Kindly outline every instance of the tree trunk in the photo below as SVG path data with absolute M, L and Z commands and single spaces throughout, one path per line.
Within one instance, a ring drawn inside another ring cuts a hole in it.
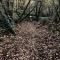
M 37 22 L 39 19 L 40 14 L 41 16 L 41 11 L 42 3 L 43 1 L 38 0 L 37 2 L 36 0 L 36 10 L 35 14 L 36 20 Z

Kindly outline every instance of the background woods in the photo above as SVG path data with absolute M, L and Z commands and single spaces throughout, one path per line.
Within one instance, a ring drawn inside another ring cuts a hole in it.
M 7 20 L 8 21 L 9 19 L 9 23 L 8 24 L 12 25 L 10 24 L 14 25 L 14 22 L 20 22 L 24 20 L 32 20 L 39 21 L 43 22 L 44 25 L 47 21 L 51 20 L 49 21 L 53 20 L 52 21 L 52 23 L 56 22 L 56 23 L 59 22 L 60 16 L 60 6 L 59 8 L 60 4 L 60 1 L 58 0 L 11 0 L 13 1 L 9 0 L 1 0 L 0 3 L 1 7 L 0 5 L 1 8 L 0 9 L 1 11 L 0 11 L 2 14 L 2 18 L 4 15 L 6 21 Z M 1 20 L 1 16 L 0 18 Z M 52 17 L 52 19 L 50 18 Z M 3 10 L 4 11 L 2 11 L 2 10 Z M 55 24 L 55 25 L 56 25 L 57 24 Z
M 0 60 L 60 60 L 60 0 L 0 0 Z

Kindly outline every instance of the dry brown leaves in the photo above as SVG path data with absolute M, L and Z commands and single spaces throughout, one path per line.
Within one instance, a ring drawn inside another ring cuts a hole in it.
M 57 35 L 50 32 L 48 30 L 46 25 L 44 26 L 43 26 L 38 22 L 33 22 L 35 21 L 31 22 L 29 22 L 25 21 L 17 25 L 15 30 L 17 35 L 15 36 L 10 35 L 12 36 L 10 36 L 4 35 L 4 37 L 0 37 L 0 60 L 60 60 L 60 36 L 57 36 Z

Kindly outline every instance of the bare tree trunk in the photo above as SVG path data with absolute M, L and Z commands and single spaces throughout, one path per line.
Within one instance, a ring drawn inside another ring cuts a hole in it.
M 22 14 L 20 15 L 18 20 L 21 20 L 22 19 L 24 14 L 25 14 L 25 12 L 27 9 L 31 1 L 32 0 L 29 0 L 29 1 L 26 6 Z
M 37 22 L 39 20 L 39 16 L 41 16 L 41 12 L 42 2 L 44 2 L 39 0 L 37 1 L 36 2 L 36 10 L 35 14 L 36 20 Z
M 59 1 L 59 10 L 60 8 L 60 0 Z
M 30 1 L 28 3 L 21 16 L 22 18 L 22 16 L 25 12 L 31 1 L 32 0 L 28 0 Z
M 20 20 L 22 20 L 28 17 L 32 11 L 33 11 L 36 6 L 34 6 L 29 12 L 29 13 L 25 14 L 27 15 Z
M 60 22 L 60 0 L 59 0 L 59 4 L 58 8 L 59 8 L 58 14 L 59 24 Z
M 38 20 L 38 1 L 36 1 L 36 10 L 35 15 L 37 22 Z

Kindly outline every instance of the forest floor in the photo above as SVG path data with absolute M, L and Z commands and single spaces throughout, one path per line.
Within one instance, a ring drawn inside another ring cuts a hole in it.
M 21 22 L 19 25 L 18 23 L 15 29 L 17 35 L 16 36 L 10 35 L 12 36 L 4 35 L 4 38 L 3 36 L 1 37 L 0 38 L 0 60 L 60 60 L 60 36 L 57 36 L 57 34 L 55 34 L 49 31 L 47 27 L 47 25 L 42 26 L 40 23 L 35 21 L 31 22 L 27 21 L 25 21 Z

